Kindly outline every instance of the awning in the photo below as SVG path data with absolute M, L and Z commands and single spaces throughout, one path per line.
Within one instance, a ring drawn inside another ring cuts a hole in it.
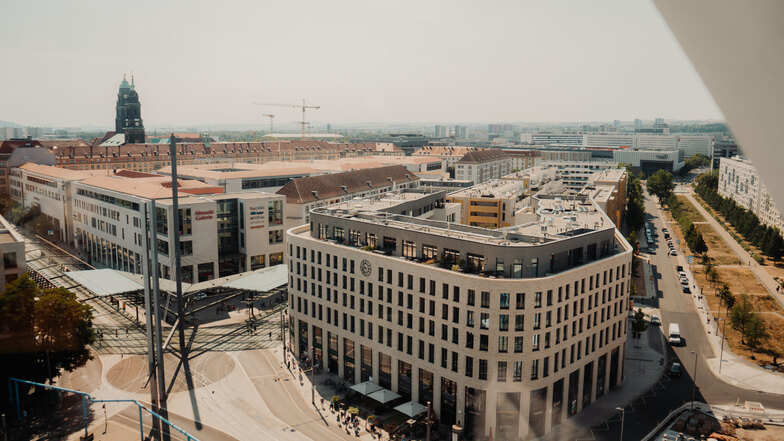
M 81 285 L 97 296 L 103 296 L 116 295 L 139 291 L 144 289 L 142 285 L 124 276 L 119 272 L 112 269 L 99 269 L 95 270 L 75 271 L 66 272 L 65 275 Z
M 390 390 L 384 389 L 379 390 L 367 395 L 368 397 L 383 404 L 385 404 L 389 402 L 397 399 L 402 396 Z
M 411 401 L 406 403 L 405 403 L 395 407 L 394 410 L 402 413 L 410 417 L 413 417 L 425 411 L 427 408 L 419 403 L 417 402 Z
M 250 291 L 264 292 L 273 290 L 288 283 L 288 269 L 286 265 L 282 264 L 271 267 L 257 270 L 242 277 L 232 280 L 222 285 L 226 287 Z
M 349 388 L 363 395 L 368 395 L 374 392 L 378 391 L 383 388 L 377 384 L 370 381 L 365 381 L 365 382 L 354 385 Z

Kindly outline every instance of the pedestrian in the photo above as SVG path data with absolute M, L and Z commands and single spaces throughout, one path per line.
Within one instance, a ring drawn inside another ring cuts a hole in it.
M 115 329 L 115 334 L 117 338 L 118 335 L 118 329 Z
M 337 416 L 336 414 L 336 420 L 338 427 L 341 427 L 341 421 L 339 413 Z
M 272 335 L 271 330 L 268 335 L 270 340 L 272 340 Z
M 127 337 L 129 333 L 129 331 L 127 327 L 126 326 L 125 331 Z

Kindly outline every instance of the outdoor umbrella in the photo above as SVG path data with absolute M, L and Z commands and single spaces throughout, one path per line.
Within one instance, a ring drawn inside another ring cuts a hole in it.
M 368 395 L 368 397 L 383 404 L 385 404 L 401 397 L 401 395 L 386 389 L 381 389 Z
M 382 389 L 382 387 L 377 384 L 370 381 L 366 381 L 352 386 L 350 388 L 355 391 L 363 395 L 368 395 L 372 393 Z
M 402 413 L 410 417 L 414 417 L 414 416 L 418 415 L 426 410 L 426 407 L 417 402 L 410 401 L 410 402 L 405 403 L 395 407 L 394 410 Z

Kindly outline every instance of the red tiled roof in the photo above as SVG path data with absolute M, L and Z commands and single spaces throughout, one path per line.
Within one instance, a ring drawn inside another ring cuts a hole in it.
M 419 178 L 403 166 L 395 165 L 386 167 L 380 167 L 347 172 L 330 174 L 294 179 L 275 193 L 287 196 L 287 203 L 301 204 L 321 199 L 326 199 L 348 193 L 353 193 L 380 187 L 386 187 L 390 185 L 388 177 L 396 184 L 419 181 Z M 317 192 L 318 198 L 312 193 Z
M 466 153 L 461 159 L 457 161 L 458 164 L 473 163 L 480 163 L 493 161 L 509 157 L 505 151 L 495 149 L 491 149 L 489 150 L 475 151 Z

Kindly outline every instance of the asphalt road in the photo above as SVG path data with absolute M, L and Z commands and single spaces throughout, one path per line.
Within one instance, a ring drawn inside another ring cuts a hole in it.
M 676 258 L 666 255 L 667 246 L 661 230 L 664 226 L 670 231 L 672 226 L 664 224 L 654 200 L 648 197 L 646 201 L 646 218 L 652 221 L 660 236 L 656 240 L 656 254 L 650 257 L 658 297 L 648 304 L 660 308 L 662 324 L 658 331 L 666 333 L 670 323 L 678 323 L 684 340 L 683 344 L 677 347 L 667 346 L 668 366 L 678 360 L 686 369 L 681 377 L 672 378 L 666 373 L 661 381 L 634 403 L 625 409 L 624 439 L 640 439 L 654 428 L 670 411 L 691 400 L 695 374 L 696 378 L 695 400 L 714 405 L 724 405 L 747 401 L 760 401 L 766 408 L 784 409 L 784 395 L 760 391 L 750 391 L 727 384 L 713 374 L 704 360 L 717 357 L 709 343 L 696 308 L 690 294 L 683 294 L 676 272 Z M 603 424 L 593 428 L 592 433 L 596 440 L 618 440 L 620 435 L 620 417 L 614 417 Z M 644 248 L 645 235 L 641 234 L 641 242 Z M 648 333 L 657 332 L 657 328 L 649 328 Z M 692 351 L 698 352 L 695 372 L 695 356 Z M 676 252 L 681 253 L 676 244 Z

